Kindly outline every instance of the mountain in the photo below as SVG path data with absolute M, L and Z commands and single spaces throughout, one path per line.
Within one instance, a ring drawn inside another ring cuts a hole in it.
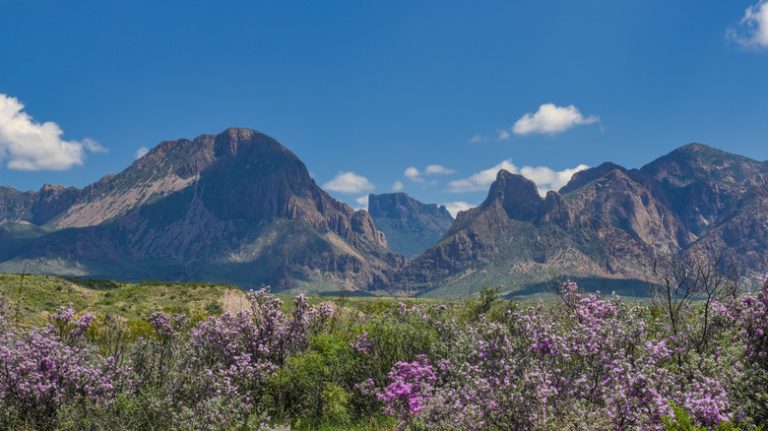
M 218 135 L 204 135 L 194 139 L 163 142 L 120 174 L 108 176 L 83 189 L 72 192 L 71 198 L 41 217 L 33 210 L 41 192 L 23 194 L 3 189 L 0 210 L 6 220 L 38 227 L 41 231 L 34 235 L 18 235 L 18 229 L 4 229 L 8 246 L 0 250 L 0 271 L 13 271 L 25 266 L 37 272 L 134 280 L 141 279 L 223 281 L 250 287 L 269 285 L 277 289 L 327 290 L 358 289 L 388 284 L 388 274 L 403 263 L 403 258 L 388 251 L 385 238 L 366 211 L 357 211 L 331 197 L 312 180 L 305 166 L 293 153 L 273 139 L 254 130 L 231 128 Z
M 566 186 L 541 198 L 534 182 L 501 169 L 482 204 L 452 219 L 444 207 L 423 204 L 402 193 L 369 196 L 369 211 L 355 210 L 331 197 L 313 181 L 303 163 L 292 152 L 273 139 L 253 130 L 232 128 L 218 134 L 163 142 L 123 171 L 81 189 L 44 185 L 40 190 L 24 192 L 0 186 L 0 272 L 32 272 L 126 280 L 217 281 L 248 287 L 271 285 L 274 289 L 316 292 L 359 290 L 447 297 L 466 296 L 489 286 L 499 287 L 510 296 L 540 294 L 553 279 L 566 275 L 590 288 L 641 296 L 677 260 L 703 255 L 735 270 L 746 280 L 754 280 L 768 268 L 768 164 L 699 144 L 685 145 L 635 170 L 608 162 L 575 174 Z
M 453 218 L 444 206 L 438 206 L 434 204 L 425 204 L 409 196 L 405 193 L 390 193 L 388 194 L 370 194 L 368 201 L 368 211 L 373 219 L 376 226 L 385 234 L 390 250 L 410 258 L 417 256 L 425 251 L 437 242 L 450 228 L 453 222 Z
M 449 231 L 437 244 L 409 263 L 395 275 L 392 282 L 406 291 L 429 296 L 465 296 L 488 286 L 497 286 L 513 295 L 541 291 L 549 280 L 564 275 L 581 280 L 595 288 L 606 288 L 630 294 L 643 294 L 646 283 L 659 281 L 652 268 L 663 274 L 675 260 L 702 254 L 714 260 L 721 255 L 723 264 L 737 269 L 740 276 L 753 279 L 768 268 L 768 171 L 768 163 L 756 161 L 699 144 L 689 144 L 638 169 L 630 170 L 609 162 L 578 173 L 564 187 L 541 198 L 534 183 L 518 175 L 500 171 L 484 202 L 472 210 L 461 213 Z
M 730 208 L 750 189 L 754 187 L 753 181 L 761 182 L 760 177 L 768 172 L 768 164 L 699 144 L 688 144 L 644 166 L 635 175 L 654 187 L 655 195 L 674 211 L 692 235 L 688 243 L 695 241 L 712 224 L 717 222 L 726 210 Z

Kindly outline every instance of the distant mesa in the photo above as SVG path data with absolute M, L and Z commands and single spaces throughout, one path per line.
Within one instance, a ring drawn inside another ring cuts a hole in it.
M 409 196 L 405 193 L 378 194 L 380 195 L 370 194 L 368 201 L 368 211 L 373 219 L 376 226 L 385 234 L 390 250 L 410 258 L 416 257 L 433 245 L 449 230 L 453 222 L 453 218 L 445 207 L 434 204 L 425 204 Z

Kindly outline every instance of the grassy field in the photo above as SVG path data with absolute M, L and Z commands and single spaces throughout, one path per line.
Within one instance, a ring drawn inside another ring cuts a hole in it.
M 129 321 L 146 321 L 151 312 L 162 312 L 168 314 L 182 314 L 198 319 L 225 311 L 236 312 L 247 306 L 244 290 L 234 286 L 203 283 L 184 283 L 150 282 L 132 283 L 103 280 L 90 280 L 39 275 L 0 274 L 0 294 L 11 303 L 11 317 L 23 325 L 37 326 L 45 323 L 48 315 L 62 306 L 70 305 L 80 312 L 90 311 L 100 318 L 106 315 L 119 316 Z M 309 303 L 328 301 L 365 312 L 369 312 L 384 307 L 390 307 L 399 301 L 410 305 L 418 303 L 448 303 L 457 301 L 426 298 L 406 298 L 350 295 L 346 296 L 309 296 Z M 295 294 L 277 294 L 284 302 L 284 311 L 290 311 Z
M 238 288 L 224 285 L 181 283 L 125 283 L 97 280 L 79 280 L 50 276 L 7 274 L 0 274 L 0 294 L 11 302 L 11 317 L 18 320 L 22 323 L 35 325 L 43 323 L 50 312 L 57 310 L 60 306 L 71 305 L 77 310 L 89 311 L 101 317 L 107 314 L 120 316 L 130 321 L 137 320 L 146 320 L 150 313 L 157 311 L 172 314 L 180 313 L 192 316 L 200 316 L 219 313 L 223 311 L 236 311 L 246 304 L 244 292 Z

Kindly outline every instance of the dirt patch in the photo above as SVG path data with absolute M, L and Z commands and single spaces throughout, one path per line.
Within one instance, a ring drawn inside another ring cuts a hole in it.
M 237 313 L 248 308 L 249 304 L 243 291 L 233 289 L 229 289 L 218 299 L 224 311 L 231 313 Z

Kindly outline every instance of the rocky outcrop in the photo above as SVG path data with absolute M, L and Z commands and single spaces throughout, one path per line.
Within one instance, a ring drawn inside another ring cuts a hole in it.
M 24 222 L 28 222 L 32 219 L 31 207 L 34 200 L 33 196 L 33 192 L 27 192 L 25 193 L 9 187 L 0 187 L 0 224 L 6 224 Z
M 38 191 L 21 192 L 10 187 L 0 187 L 0 224 L 25 224 L 44 225 L 73 205 L 82 192 L 75 188 L 46 184 Z
M 488 195 L 481 207 L 486 207 L 498 204 L 503 208 L 509 218 L 518 220 L 527 221 L 533 220 L 535 216 L 539 213 L 541 205 L 543 201 L 538 193 L 536 185 L 530 180 L 518 174 L 512 174 L 503 169 L 498 172 L 496 180 L 492 184 Z

